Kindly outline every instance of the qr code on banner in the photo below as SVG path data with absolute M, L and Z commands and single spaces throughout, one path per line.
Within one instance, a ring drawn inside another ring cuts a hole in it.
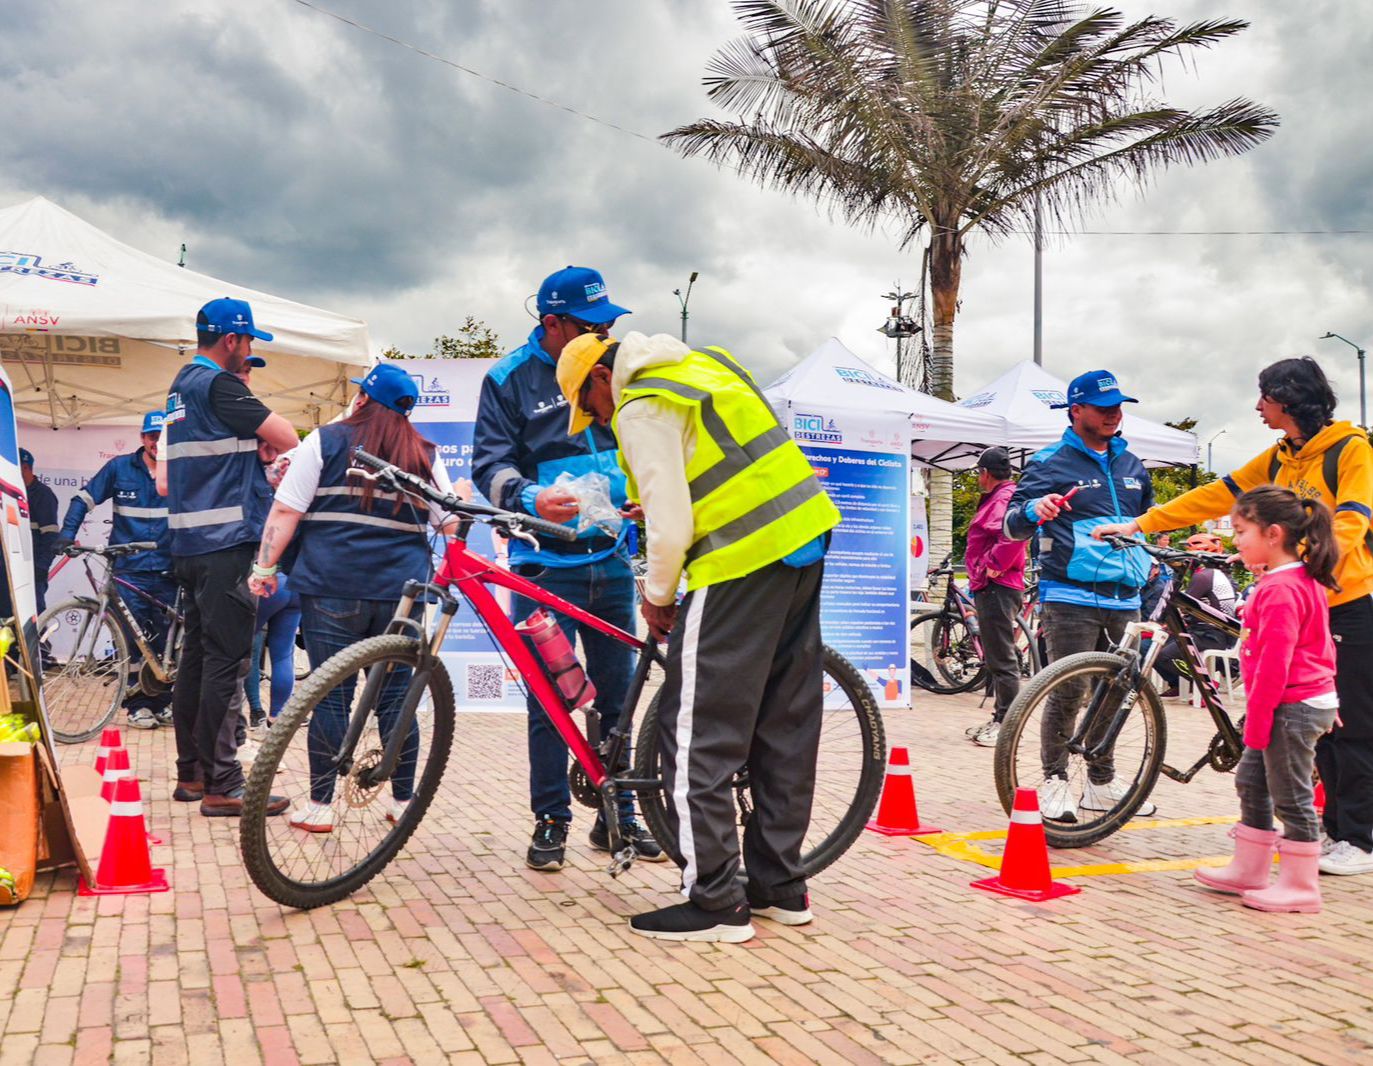
M 501 700 L 504 695 L 504 668 L 498 664 L 476 664 L 468 663 L 466 667 L 466 685 L 465 692 L 467 700 Z

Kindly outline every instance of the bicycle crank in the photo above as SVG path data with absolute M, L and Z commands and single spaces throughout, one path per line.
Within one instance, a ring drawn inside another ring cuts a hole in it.
M 159 678 L 149 663 L 144 661 L 139 668 L 137 685 L 140 692 L 145 695 L 152 696 L 158 696 L 170 691 L 174 677 L 174 673 L 166 682 Z
M 617 878 L 621 874 L 629 870 L 635 861 L 636 855 L 633 847 L 628 844 L 619 851 L 613 853 L 611 861 L 607 867 L 606 872 L 613 878 Z
M 578 763 L 574 762 L 569 769 L 568 777 L 570 790 L 574 798 L 581 804 L 591 809 L 600 810 L 602 806 L 602 799 L 600 791 L 591 784 L 584 768 Z

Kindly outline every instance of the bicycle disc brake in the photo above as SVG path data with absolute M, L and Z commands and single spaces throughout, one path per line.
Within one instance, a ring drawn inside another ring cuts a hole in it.
M 356 809 L 368 806 L 378 795 L 385 782 L 377 782 L 373 783 L 368 780 L 371 771 L 381 764 L 385 753 L 381 748 L 375 748 L 357 757 L 350 771 L 343 779 L 342 786 L 344 802 L 350 807 Z

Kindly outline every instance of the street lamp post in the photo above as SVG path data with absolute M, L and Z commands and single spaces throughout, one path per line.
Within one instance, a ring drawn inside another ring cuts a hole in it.
M 684 296 L 680 288 L 674 289 L 674 293 L 677 297 L 681 306 L 681 339 L 684 344 L 687 340 L 688 306 L 692 286 L 698 277 L 698 272 L 694 271 L 690 275 L 687 290 Z
M 1363 428 L 1368 429 L 1366 406 L 1365 369 L 1365 362 L 1366 352 L 1364 348 L 1352 341 L 1334 332 L 1328 332 L 1319 339 L 1338 339 L 1356 349 L 1359 365 L 1360 403 L 1360 424 Z
M 1221 429 L 1208 440 L 1207 445 L 1207 469 L 1208 473 L 1214 473 L 1212 461 L 1212 443 L 1220 436 L 1228 431 L 1225 429 Z

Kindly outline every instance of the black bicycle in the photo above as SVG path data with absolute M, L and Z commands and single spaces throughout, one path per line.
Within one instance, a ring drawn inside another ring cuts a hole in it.
M 180 588 L 170 605 L 119 576 L 111 565 L 117 558 L 157 549 L 158 545 L 150 541 L 98 547 L 68 546 L 61 554 L 80 559 L 96 596 L 78 596 L 47 608 L 36 624 L 43 658 L 43 687 L 46 706 L 54 737 L 61 743 L 79 743 L 96 735 L 111 721 L 127 694 L 132 665 L 141 659 L 133 689 L 153 696 L 169 691 L 175 679 L 184 621 Z M 167 636 L 160 655 L 153 650 L 153 635 L 145 632 L 120 595 L 120 589 L 149 603 L 165 623 Z M 98 579 L 90 563 L 94 556 L 110 564 L 102 580 Z
M 1185 785 L 1206 765 L 1222 773 L 1234 769 L 1243 753 L 1243 717 L 1233 722 L 1190 630 L 1190 622 L 1202 622 L 1238 640 L 1240 621 L 1183 592 L 1182 580 L 1201 567 L 1220 569 L 1230 566 L 1224 555 L 1168 550 L 1120 536 L 1105 540 L 1118 550 L 1139 548 L 1174 570 L 1175 576 L 1155 609 L 1153 619 L 1129 624 L 1120 645 L 1110 650 L 1069 655 L 1048 666 L 1021 689 L 1002 725 L 995 751 L 995 777 L 1000 800 L 1009 814 L 1017 787 L 1033 787 L 1040 792 L 1046 836 L 1053 847 L 1078 847 L 1095 843 L 1121 828 L 1148 801 L 1160 773 Z M 1162 699 L 1148 678 L 1170 636 L 1177 641 L 1179 670 L 1194 682 L 1216 729 L 1202 755 L 1184 771 L 1165 764 L 1167 725 Z M 1057 757 L 1045 750 L 1045 738 L 1060 738 Z M 1151 641 L 1141 656 L 1142 640 L 1147 636 Z

